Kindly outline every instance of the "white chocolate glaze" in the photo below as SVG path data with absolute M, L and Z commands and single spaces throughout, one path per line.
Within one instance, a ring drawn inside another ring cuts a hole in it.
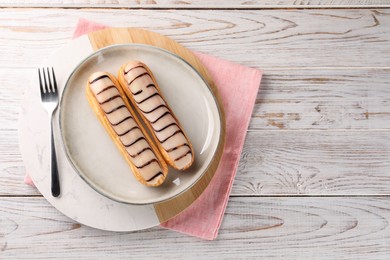
M 96 72 L 90 76 L 89 80 L 90 88 L 95 97 L 110 123 L 112 128 L 119 137 L 121 143 L 130 156 L 130 159 L 146 182 L 153 185 L 158 182 L 160 178 L 164 178 L 163 170 L 159 162 L 157 157 L 151 148 L 149 143 L 133 118 L 117 88 L 106 73 L 102 72 Z
M 176 147 L 179 145 L 184 144 L 188 144 L 186 138 L 182 135 L 177 134 L 172 137 L 167 141 L 163 143 L 162 144 L 162 145 L 166 151 L 167 149 L 167 151 Z M 172 159 L 177 159 L 175 158 L 174 158 Z
M 134 120 L 126 120 L 119 125 L 113 126 L 114 131 L 120 135 L 122 135 L 131 129 L 138 126 Z
M 123 72 L 122 72 L 127 83 L 128 90 L 132 93 L 132 98 L 143 115 L 150 123 L 158 140 L 169 156 L 175 167 L 179 169 L 186 168 L 192 161 L 193 154 L 188 141 L 183 132 L 179 124 L 173 116 L 168 108 L 168 106 L 157 89 L 151 75 L 147 71 L 142 63 L 138 62 L 129 62 L 125 67 Z

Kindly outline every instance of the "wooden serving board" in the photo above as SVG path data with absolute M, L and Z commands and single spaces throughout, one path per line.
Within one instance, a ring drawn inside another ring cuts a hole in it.
M 110 45 L 131 43 L 146 44 L 165 49 L 179 56 L 193 66 L 208 83 L 215 97 L 221 112 L 221 118 L 222 122 L 221 131 L 221 140 L 216 152 L 215 156 L 206 172 L 197 183 L 188 190 L 180 195 L 168 201 L 155 204 L 154 209 L 159 219 L 160 223 L 164 222 L 180 213 L 195 201 L 202 193 L 206 188 L 214 175 L 220 161 L 222 155 L 225 139 L 225 127 L 226 129 L 225 117 L 221 98 L 215 85 L 206 69 L 199 60 L 192 52 L 168 37 L 146 30 L 134 28 L 109 28 L 87 34 L 92 47 L 95 51 Z

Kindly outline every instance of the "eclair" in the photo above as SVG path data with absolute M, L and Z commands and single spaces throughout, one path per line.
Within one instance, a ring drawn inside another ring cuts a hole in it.
M 146 65 L 139 61 L 131 61 L 121 67 L 118 74 L 118 78 L 119 82 L 127 96 L 151 133 L 160 152 L 167 163 L 177 170 L 184 170 L 190 167 L 194 161 L 194 150 L 184 130 L 163 96 L 155 78 L 150 70 Z
M 144 128 L 135 115 L 125 94 L 114 76 L 106 72 L 97 72 L 92 74 L 89 78 L 86 89 L 86 96 L 91 107 L 129 165 L 134 175 L 139 182 L 147 186 L 158 186 L 162 184 L 165 179 L 168 172 L 168 168 L 158 149 L 146 133 Z

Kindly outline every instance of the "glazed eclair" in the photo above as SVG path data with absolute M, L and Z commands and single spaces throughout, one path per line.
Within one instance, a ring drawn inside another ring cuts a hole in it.
M 188 138 L 179 122 L 164 98 L 151 71 L 146 65 L 139 61 L 131 61 L 120 68 L 118 78 L 120 83 L 127 96 L 143 120 L 150 131 L 154 139 L 157 146 L 166 162 L 174 168 L 180 170 L 184 170 L 190 167 L 194 160 L 194 153 L 193 148 Z
M 134 113 L 123 91 L 114 76 L 105 72 L 97 72 L 92 74 L 89 78 L 86 90 L 87 99 L 91 107 L 111 137 L 129 165 L 136 179 L 143 184 L 149 186 L 158 186 L 162 184 L 165 179 L 168 172 L 168 168 L 159 151 L 147 135 L 143 127 Z

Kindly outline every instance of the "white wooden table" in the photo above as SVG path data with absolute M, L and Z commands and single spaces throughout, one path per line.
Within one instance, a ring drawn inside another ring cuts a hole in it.
M 228 0 L 224 1 L 202 0 L 197 1 L 153 0 L 68 0 L 0 0 L 0 63 L 0 259 L 39 259 L 50 258 L 73 259 L 121 258 L 196 259 L 226 258 L 239 259 L 390 259 L 390 12 L 390 2 L 383 0 Z M 157 227 L 133 233 L 117 233 L 101 231 L 78 225 L 52 208 L 36 190 L 22 183 L 25 171 L 18 148 L 17 121 L 20 104 L 24 88 L 41 59 L 69 41 L 79 17 L 118 27 L 142 27 L 171 37 L 190 49 L 204 52 L 245 65 L 264 69 L 264 74 L 233 189 L 217 241 L 205 241 Z

